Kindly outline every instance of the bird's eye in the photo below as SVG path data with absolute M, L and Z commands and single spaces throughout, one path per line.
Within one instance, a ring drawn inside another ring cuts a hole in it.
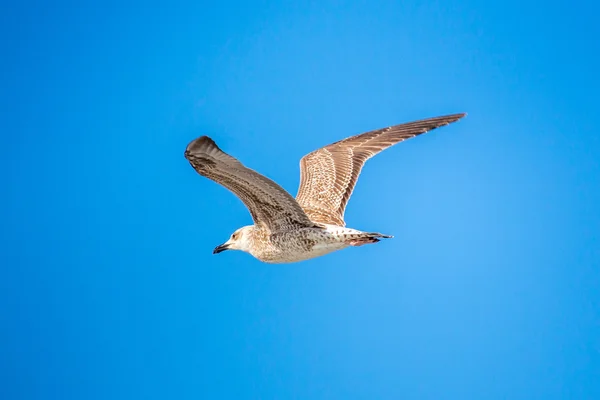
M 232 239 L 237 240 L 237 239 L 239 235 L 238 233 L 234 233 L 232 236 Z

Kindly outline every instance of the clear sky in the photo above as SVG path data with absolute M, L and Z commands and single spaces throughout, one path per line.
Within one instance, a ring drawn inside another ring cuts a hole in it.
M 2 183 L 0 275 L 0 399 L 600 399 L 600 175 L 598 6 L 589 3 L 522 1 L 403 2 L 397 1 L 217 2 L 165 2 L 15 2 L 1 11 L 0 119 Z M 296 194 L 299 159 L 306 153 L 344 137 L 393 124 L 455 112 L 469 112 L 464 120 L 391 148 L 367 163 L 345 216 L 350 227 L 396 235 L 394 239 L 291 265 L 266 265 L 241 252 L 210 253 L 237 228 L 252 222 L 243 204 L 227 190 L 196 174 L 182 155 L 186 144 L 199 135 L 209 135 L 226 151 Z

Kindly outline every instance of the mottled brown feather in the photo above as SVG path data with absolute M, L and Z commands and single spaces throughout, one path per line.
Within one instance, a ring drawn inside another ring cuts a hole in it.
M 189 143 L 184 154 L 194 169 L 200 174 L 222 185 L 238 196 L 248 209 L 256 225 L 272 232 L 277 232 L 315 226 L 292 196 L 277 184 L 268 178 L 246 167 L 235 158 L 225 153 L 217 146 L 213 140 L 205 135 Z
M 344 215 L 345 209 L 356 183 L 364 163 L 370 158 L 387 148 L 397 143 L 459 120 L 467 114 L 462 113 L 421 120 L 393 126 L 364 133 L 336 142 L 312 152 L 303 157 L 300 162 L 300 183 L 296 199 L 310 219 L 315 222 L 345 226 Z

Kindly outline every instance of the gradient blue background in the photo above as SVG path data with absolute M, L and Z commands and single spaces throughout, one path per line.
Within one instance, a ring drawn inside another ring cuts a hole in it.
M 600 399 L 600 162 L 597 6 L 560 2 L 514 1 L 412 2 L 377 1 L 247 2 L 24 2 L 1 6 L 0 23 L 2 46 L 0 113 L 2 186 L 0 306 L 0 399 Z M 207 133 L 225 150 L 295 194 L 301 155 L 352 134 L 416 119 L 466 111 L 466 119 L 388 150 L 367 164 L 345 216 L 352 227 L 394 234 L 397 238 L 294 265 L 265 265 L 239 251 L 212 256 L 212 248 L 251 219 L 241 202 L 223 188 L 197 175 L 182 156 L 189 140 Z

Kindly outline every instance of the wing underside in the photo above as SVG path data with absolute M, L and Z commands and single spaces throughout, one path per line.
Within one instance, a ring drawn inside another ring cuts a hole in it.
M 453 114 L 401 124 L 356 135 L 334 143 L 312 152 L 302 158 L 300 164 L 300 183 L 296 199 L 311 220 L 317 222 L 345 226 L 344 215 L 345 209 L 365 162 L 370 158 L 391 146 L 405 140 L 457 121 L 467 114 Z

